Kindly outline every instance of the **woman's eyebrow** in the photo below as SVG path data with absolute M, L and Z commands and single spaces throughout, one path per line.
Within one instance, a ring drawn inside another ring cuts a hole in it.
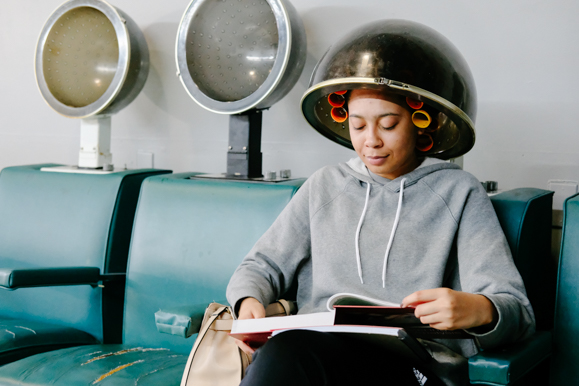
M 400 114 L 396 113 L 389 112 L 389 113 L 382 114 L 377 116 L 379 118 L 380 118 L 388 116 L 400 116 Z
M 390 116 L 400 116 L 400 114 L 390 112 L 388 113 L 381 114 L 376 116 L 376 118 L 380 118 Z M 364 119 L 364 117 L 356 114 L 350 114 L 350 117 L 361 118 L 359 119 Z

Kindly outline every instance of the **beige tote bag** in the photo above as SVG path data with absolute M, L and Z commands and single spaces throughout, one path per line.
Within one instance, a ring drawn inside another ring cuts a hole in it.
M 245 371 L 252 359 L 236 345 L 233 338 L 228 335 L 230 331 L 234 317 L 230 307 L 217 303 L 211 303 L 206 309 L 200 330 L 187 362 L 183 377 L 180 386 L 237 386 L 245 375 Z M 266 317 L 291 315 L 295 310 L 295 303 L 281 300 L 269 305 L 266 309 Z

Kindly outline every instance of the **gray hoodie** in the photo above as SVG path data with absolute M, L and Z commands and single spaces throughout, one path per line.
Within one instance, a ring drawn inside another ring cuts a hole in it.
M 454 164 L 428 158 L 416 169 L 391 181 L 372 177 L 360 159 L 354 158 L 345 164 L 325 167 L 313 174 L 303 185 L 270 228 L 247 255 L 230 280 L 227 291 L 228 302 L 236 306 L 244 297 L 253 297 L 266 305 L 283 296 L 295 279 L 298 283 L 297 301 L 300 314 L 325 311 L 328 297 L 340 292 L 354 293 L 397 303 L 414 291 L 443 287 L 484 295 L 491 300 L 498 312 L 499 318 L 494 330 L 481 334 L 471 332 L 475 339 L 439 341 L 453 350 L 467 357 L 477 354 L 479 348 L 490 348 L 509 342 L 523 339 L 534 332 L 534 316 L 521 278 L 515 266 L 506 240 L 489 199 L 478 180 Z

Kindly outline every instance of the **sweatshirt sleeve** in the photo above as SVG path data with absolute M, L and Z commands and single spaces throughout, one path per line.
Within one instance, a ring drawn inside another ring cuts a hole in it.
M 226 295 L 228 301 L 237 312 L 240 300 L 252 296 L 265 306 L 275 301 L 287 291 L 304 260 L 309 259 L 311 254 L 310 238 L 309 195 L 311 182 L 309 178 L 301 187 L 271 226 L 257 242 L 233 274 L 228 285 Z
M 535 332 L 535 321 L 532 308 L 527 297 L 523 281 L 515 265 L 507 242 L 491 202 L 477 180 L 472 186 L 469 191 L 460 216 L 456 242 L 459 278 L 462 291 L 484 295 L 492 302 L 498 313 L 498 320 L 494 328 L 490 331 L 480 334 L 474 331 L 469 331 L 476 339 L 481 348 L 491 348 L 510 342 L 523 340 Z

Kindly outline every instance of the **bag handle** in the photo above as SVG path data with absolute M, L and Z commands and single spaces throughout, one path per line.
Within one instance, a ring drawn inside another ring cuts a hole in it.
M 203 340 L 203 338 L 207 333 L 210 328 L 219 316 L 225 312 L 230 312 L 228 306 L 220 306 L 213 312 L 205 322 L 202 327 L 198 334 L 198 336 L 193 347 L 187 363 L 186 367 L 185 367 L 188 371 L 184 372 L 182 380 L 180 385 L 186 385 L 189 376 L 189 372 L 193 360 L 196 352 L 200 344 Z
M 282 299 L 268 305 L 265 309 L 266 317 L 288 316 L 295 313 L 296 309 L 295 302 Z
M 290 301 L 283 299 L 281 299 L 277 301 L 281 304 L 285 311 L 286 315 L 291 315 L 295 314 L 297 310 L 296 304 L 294 301 Z
M 197 349 L 204 336 L 205 336 L 207 332 L 215 321 L 223 312 L 227 312 L 228 308 L 227 306 L 221 306 L 216 309 L 210 316 L 201 329 L 198 334 L 198 337 L 192 349 L 192 352 L 196 352 Z

